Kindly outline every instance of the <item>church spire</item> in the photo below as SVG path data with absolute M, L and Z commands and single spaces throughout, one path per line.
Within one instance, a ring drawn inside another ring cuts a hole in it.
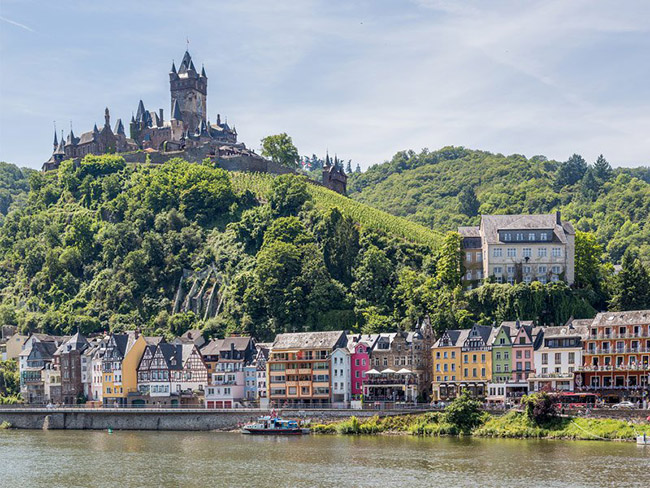
M 54 150 L 56 150 L 58 146 L 57 134 L 56 129 L 56 123 L 54 123 L 54 138 L 53 142 Z

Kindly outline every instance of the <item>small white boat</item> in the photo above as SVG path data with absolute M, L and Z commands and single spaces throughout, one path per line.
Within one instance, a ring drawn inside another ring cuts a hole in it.
M 637 445 L 646 445 L 650 446 L 650 436 L 645 434 L 641 434 L 643 435 L 637 435 L 636 440 Z

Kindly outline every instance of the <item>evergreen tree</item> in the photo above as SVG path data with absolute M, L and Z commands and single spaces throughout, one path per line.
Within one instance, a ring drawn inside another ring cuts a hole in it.
M 590 167 L 586 172 L 581 180 L 580 185 L 580 192 L 583 197 L 587 199 L 592 201 L 596 199 L 598 195 L 598 191 L 600 186 L 594 175 L 594 170 Z
M 650 308 L 650 275 L 639 259 L 632 251 L 628 250 L 623 256 L 622 265 L 622 269 L 616 278 L 614 294 L 610 303 L 610 307 L 614 310 L 620 311 L 633 310 L 640 310 Z
M 585 174 L 588 168 L 586 161 L 579 154 L 573 154 L 568 160 L 561 165 L 556 175 L 554 186 L 555 191 L 559 191 L 566 186 L 572 185 L 580 181 Z
M 437 277 L 440 283 L 452 289 L 460 285 L 463 273 L 462 250 L 461 248 L 462 238 L 457 232 L 448 232 L 445 237 L 439 253 L 439 257 L 437 265 Z
M 459 211 L 464 214 L 470 217 L 476 216 L 478 213 L 480 205 L 474 190 L 472 186 L 466 186 L 460 191 L 458 195 L 459 205 Z
M 601 153 L 597 159 L 593 167 L 595 177 L 600 180 L 601 184 L 611 179 L 613 175 L 613 171 L 609 163 Z
M 346 166 L 345 170 L 347 174 L 351 174 L 352 172 L 351 160 L 348 160 Z
M 359 174 L 361 173 L 361 169 L 359 164 L 357 163 L 355 170 L 355 173 Z

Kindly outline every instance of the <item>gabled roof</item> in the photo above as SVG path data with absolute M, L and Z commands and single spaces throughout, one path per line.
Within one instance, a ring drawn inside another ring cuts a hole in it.
M 250 347 L 252 339 L 250 336 L 246 336 L 242 337 L 228 337 L 224 339 L 221 344 L 220 351 L 229 351 L 233 346 L 235 350 L 243 351 Z
M 89 344 L 86 338 L 78 332 L 69 339 L 61 344 L 55 353 L 59 354 L 63 354 L 68 353 L 73 351 L 77 351 L 82 352 L 88 348 Z
M 480 238 L 480 231 L 479 226 L 460 226 L 462 227 L 458 227 L 458 233 L 463 237 L 473 237 Z
M 300 349 L 323 348 L 332 349 L 342 342 L 348 342 L 344 331 L 323 331 L 320 332 L 286 333 L 277 335 L 273 345 L 273 349 Z
M 223 341 L 222 339 L 214 339 L 201 348 L 200 352 L 204 356 L 214 356 L 218 355 L 221 348 Z

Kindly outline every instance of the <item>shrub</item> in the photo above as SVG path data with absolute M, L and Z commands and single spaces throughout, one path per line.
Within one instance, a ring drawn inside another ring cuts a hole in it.
M 524 405 L 526 414 L 529 419 L 538 425 L 544 425 L 558 417 L 557 411 L 550 396 L 545 392 L 540 392 L 527 395 L 522 398 L 522 405 Z
M 463 393 L 452 402 L 445 410 L 442 418 L 443 422 L 455 427 L 460 432 L 466 434 L 470 434 L 472 430 L 482 424 L 485 419 L 481 410 L 481 403 L 471 397 L 467 391 L 463 391 Z

